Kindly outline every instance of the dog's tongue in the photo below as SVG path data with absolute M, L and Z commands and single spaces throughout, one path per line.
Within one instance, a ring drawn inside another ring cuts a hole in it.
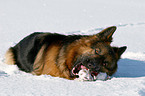
M 86 66 L 81 65 L 81 69 L 85 69 L 88 70 L 88 68 L 84 67 Z

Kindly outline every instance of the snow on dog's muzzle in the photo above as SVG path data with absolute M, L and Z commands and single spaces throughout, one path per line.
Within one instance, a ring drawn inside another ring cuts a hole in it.
M 82 81 L 90 81 L 103 80 L 108 80 L 106 79 L 111 78 L 105 73 L 92 71 L 81 64 L 79 64 L 73 68 L 72 71 L 73 74 L 78 76 L 79 77 L 75 80 Z
M 110 77 L 105 73 L 100 72 L 95 76 L 96 75 L 92 76 L 91 74 L 88 70 L 84 69 L 81 69 L 78 74 L 79 76 L 80 77 L 75 80 L 82 81 L 90 81 L 103 80 L 103 81 L 109 79 Z
M 84 69 L 81 69 L 78 74 L 80 82 L 81 81 L 92 81 L 93 79 L 93 78 L 88 70 Z

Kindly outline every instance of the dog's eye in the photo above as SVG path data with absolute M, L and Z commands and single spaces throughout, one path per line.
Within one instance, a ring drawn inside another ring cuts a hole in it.
M 99 54 L 100 53 L 100 49 L 98 48 L 95 49 L 95 54 Z
M 108 66 L 108 62 L 104 61 L 103 64 L 103 66 L 106 66 L 104 67 Z

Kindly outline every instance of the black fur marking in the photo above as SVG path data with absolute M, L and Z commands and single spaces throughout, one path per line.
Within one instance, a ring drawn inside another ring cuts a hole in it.
M 27 72 L 32 72 L 33 70 L 33 64 L 38 53 L 42 46 L 45 44 L 47 45 L 47 47 L 53 43 L 54 44 L 62 44 L 63 48 L 64 46 L 66 47 L 71 43 L 76 40 L 81 38 L 83 36 L 79 35 L 69 35 L 67 36 L 55 33 L 46 33 L 36 32 L 32 34 L 30 34 L 30 35 L 26 37 L 22 40 L 16 45 L 13 47 L 12 47 L 16 62 L 17 66 L 21 69 L 20 70 Z

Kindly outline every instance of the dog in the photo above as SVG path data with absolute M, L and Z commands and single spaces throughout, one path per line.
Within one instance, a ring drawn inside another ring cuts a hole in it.
M 5 55 L 5 63 L 10 64 L 15 64 L 18 66 L 20 70 L 36 75 L 40 75 L 45 74 L 50 75 L 56 77 L 67 78 L 65 79 L 73 80 L 79 77 L 78 73 L 82 68 L 82 67 L 90 71 L 91 76 L 94 77 L 100 72 L 106 73 L 106 74 L 110 76 L 114 74 L 116 72 L 117 68 L 117 63 L 123 53 L 126 49 L 127 48 L 126 46 L 120 47 L 113 47 L 109 45 L 112 41 L 112 36 L 116 29 L 116 26 L 111 26 L 94 35 L 64 35 L 56 33 L 51 33 L 35 32 L 26 37 L 13 47 L 9 48 Z

